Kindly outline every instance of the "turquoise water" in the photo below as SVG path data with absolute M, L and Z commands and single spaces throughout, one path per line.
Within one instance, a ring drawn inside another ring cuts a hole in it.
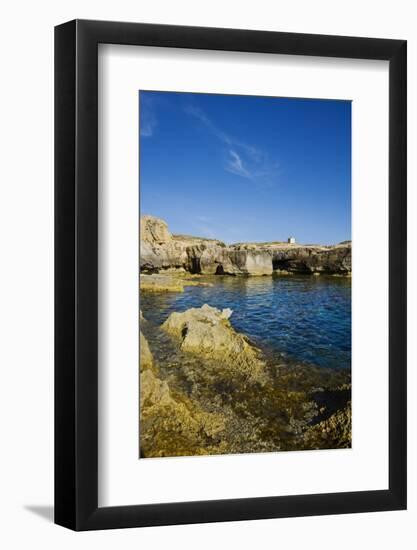
M 350 369 L 351 359 L 351 279 L 323 276 L 294 276 L 243 277 L 217 276 L 201 279 L 210 282 L 213 286 L 196 286 L 186 287 L 183 293 L 142 293 L 140 303 L 144 317 L 153 324 L 158 325 L 162 324 L 171 312 L 185 310 L 192 307 L 200 307 L 205 303 L 218 308 L 231 308 L 233 312 L 230 321 L 236 330 L 245 334 L 267 354 L 292 361 L 309 363 L 321 367 Z

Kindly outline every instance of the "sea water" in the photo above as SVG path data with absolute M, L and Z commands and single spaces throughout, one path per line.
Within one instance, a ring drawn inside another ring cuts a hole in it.
M 153 326 L 160 326 L 173 311 L 179 312 L 206 304 L 220 309 L 229 308 L 233 310 L 230 321 L 235 330 L 245 334 L 268 355 L 326 368 L 339 369 L 350 369 L 351 361 L 351 279 L 342 277 L 302 275 L 278 276 L 274 275 L 261 277 L 229 276 L 202 277 L 200 281 L 209 282 L 213 286 L 186 286 L 183 293 L 173 292 L 153 293 L 143 292 L 140 299 L 140 307 L 145 318 Z M 152 349 L 158 354 L 158 350 Z

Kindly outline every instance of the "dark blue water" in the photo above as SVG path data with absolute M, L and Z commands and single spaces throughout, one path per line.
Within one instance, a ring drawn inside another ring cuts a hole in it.
M 233 313 L 230 319 L 231 323 L 236 330 L 245 334 L 270 355 L 284 356 L 291 360 L 332 368 L 351 368 L 351 279 L 322 276 L 293 276 L 245 277 L 216 276 L 203 279 L 214 284 L 210 287 L 198 286 L 186 287 L 184 293 L 142 293 L 140 306 L 144 315 L 151 323 L 159 325 L 174 311 L 183 311 L 191 307 L 200 307 L 206 303 L 219 309 L 231 308 Z

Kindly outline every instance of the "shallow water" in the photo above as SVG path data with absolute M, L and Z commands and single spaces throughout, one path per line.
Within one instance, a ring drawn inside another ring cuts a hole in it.
M 172 311 L 183 311 L 192 307 L 200 307 L 206 303 L 219 309 L 231 308 L 233 313 L 230 319 L 231 323 L 236 330 L 245 334 L 271 357 L 284 357 L 291 361 L 307 363 L 321 367 L 350 369 L 351 359 L 351 279 L 326 276 L 294 276 L 237 277 L 225 276 L 202 277 L 201 280 L 209 282 L 214 286 L 197 286 L 185 287 L 184 292 L 146 293 L 141 294 L 140 306 L 144 316 L 153 325 L 161 325 Z

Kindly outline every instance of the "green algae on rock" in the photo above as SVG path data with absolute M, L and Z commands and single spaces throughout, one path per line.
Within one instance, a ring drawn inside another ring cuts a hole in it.
M 225 425 L 222 415 L 204 411 L 185 395 L 171 389 L 167 381 L 161 379 L 146 339 L 140 331 L 140 442 L 141 456 L 146 457 L 169 456 L 179 456 L 209 454 L 213 453 L 213 446 L 218 446 L 220 441 L 218 436 L 224 429 Z
M 331 449 L 338 448 L 350 448 L 352 439 L 352 420 L 351 401 L 349 401 L 344 408 L 340 409 L 325 419 L 313 425 L 306 430 L 303 437 L 305 448 L 310 449 L 318 449 L 327 448 Z
M 193 276 L 188 279 L 181 277 L 181 274 L 148 274 L 141 274 L 140 279 L 140 291 L 157 292 L 183 292 L 185 286 L 210 286 L 210 283 L 198 281 Z
M 141 403 L 140 426 L 140 438 L 141 456 L 146 457 L 169 456 L 180 456 L 210 454 L 218 436 L 224 428 L 224 422 L 221 415 L 205 412 L 185 396 L 171 390 L 167 382 L 160 380 L 153 370 L 148 369 L 141 373 Z

